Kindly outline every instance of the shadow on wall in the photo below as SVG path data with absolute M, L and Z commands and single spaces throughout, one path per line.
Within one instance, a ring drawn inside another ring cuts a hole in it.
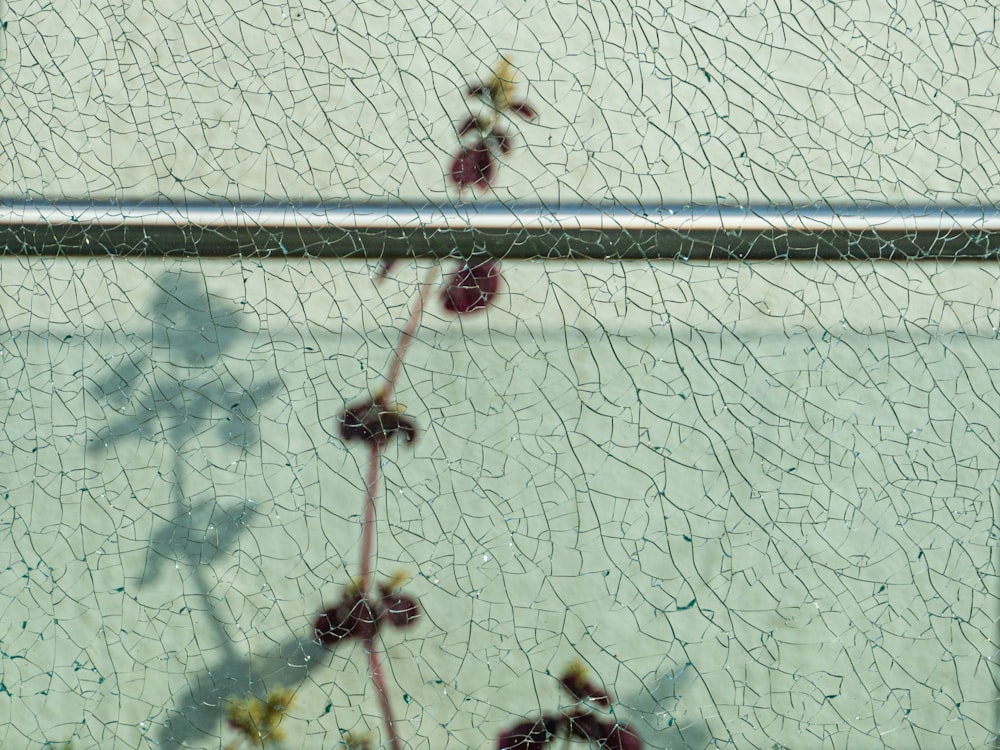
M 713 737 L 704 722 L 682 727 L 670 717 L 670 709 L 678 703 L 680 685 L 685 682 L 683 678 L 688 666 L 659 678 L 649 686 L 621 700 L 620 706 L 642 738 L 647 748 L 662 748 L 668 750 L 701 750 L 713 746 Z
M 164 713 L 169 717 L 161 725 L 155 745 L 168 749 L 208 746 L 217 746 L 221 720 L 234 696 L 256 695 L 261 698 L 273 689 L 283 687 L 298 687 L 316 667 L 329 665 L 329 652 L 317 642 L 309 640 L 296 641 L 290 640 L 279 645 L 266 655 L 253 654 L 242 658 L 221 660 L 214 666 L 189 676 L 190 690 L 171 710 Z
M 129 355 L 121 358 L 103 381 L 93 384 L 89 392 L 105 411 L 108 423 L 95 434 L 90 450 L 110 453 L 132 440 L 146 440 L 165 445 L 170 462 L 163 472 L 171 486 L 167 513 L 158 515 L 149 543 L 140 586 L 151 590 L 169 568 L 183 567 L 191 571 L 192 595 L 204 602 L 214 642 L 220 644 L 214 664 L 185 676 L 189 689 L 164 711 L 153 743 L 162 748 L 197 747 L 218 742 L 225 713 L 233 696 L 265 696 L 271 689 L 300 686 L 317 666 L 330 667 L 329 651 L 307 634 L 274 645 L 265 653 L 240 653 L 229 631 L 232 618 L 224 602 L 214 597 L 209 566 L 238 547 L 241 534 L 261 515 L 252 499 L 222 504 L 212 495 L 195 499 L 185 488 L 185 479 L 203 468 L 205 449 L 250 452 L 259 448 L 260 435 L 256 420 L 259 407 L 284 389 L 280 379 L 244 384 L 226 367 L 227 361 L 241 361 L 252 346 L 254 332 L 240 328 L 246 317 L 230 300 L 211 295 L 202 271 L 175 270 L 159 276 L 149 318 L 150 332 Z M 704 723 L 682 728 L 670 721 L 668 708 L 676 705 L 679 674 L 667 675 L 621 704 L 649 748 L 700 749 L 711 745 L 712 737 Z
M 249 452 L 260 443 L 256 417 L 260 405 L 274 397 L 284 386 L 278 379 L 244 385 L 224 366 L 226 358 L 236 359 L 251 333 L 239 327 L 244 317 L 231 301 L 210 294 L 203 272 L 176 270 L 164 274 L 156 281 L 159 290 L 152 303 L 151 336 L 104 381 L 96 384 L 90 391 L 109 417 L 107 426 L 98 431 L 95 439 L 97 450 L 113 451 L 122 442 L 143 439 L 168 445 L 172 461 L 168 469 L 173 509 L 167 521 L 152 535 L 141 586 L 157 580 L 164 562 L 191 564 L 197 572 L 233 546 L 256 506 L 250 501 L 224 509 L 213 499 L 194 505 L 184 487 L 186 469 L 207 444 L 215 449 L 228 445 Z M 206 582 L 201 593 L 209 593 Z
M 91 387 L 91 395 L 109 412 L 109 424 L 95 436 L 100 447 L 111 448 L 119 442 L 137 437 L 167 443 L 175 453 L 182 451 L 193 438 L 220 440 L 212 445 L 229 444 L 249 451 L 260 440 L 255 418 L 259 405 L 276 395 L 283 385 L 278 379 L 248 386 L 236 380 L 226 367 L 218 367 L 226 359 L 238 359 L 252 332 L 239 327 L 246 317 L 230 300 L 211 295 L 202 272 L 176 271 L 163 274 L 156 283 L 159 290 L 152 303 L 151 333 L 105 380 Z
M 228 446 L 247 453 L 257 448 L 260 436 L 256 420 L 259 407 L 284 388 L 279 378 L 259 383 L 241 383 L 226 366 L 226 360 L 241 360 L 249 350 L 254 332 L 241 327 L 247 317 L 231 300 L 212 295 L 201 270 L 174 270 L 162 274 L 156 281 L 158 290 L 152 301 L 148 336 L 139 336 L 136 348 L 113 365 L 113 372 L 87 390 L 107 414 L 107 425 L 98 431 L 89 445 L 92 451 L 110 452 L 135 439 L 167 444 L 170 463 L 163 472 L 170 484 L 170 510 L 156 522 L 139 587 L 149 587 L 159 579 L 166 566 L 190 568 L 196 596 L 204 599 L 218 643 L 224 644 L 219 665 L 189 676 L 191 690 L 162 731 L 161 744 L 177 748 L 198 737 L 218 736 L 221 701 L 233 695 L 245 695 L 275 679 L 289 683 L 303 676 L 322 650 L 316 643 L 282 643 L 272 660 L 254 657 L 254 669 L 239 656 L 226 624 L 230 619 L 213 595 L 208 566 L 238 546 L 239 537 L 257 514 L 256 503 L 248 498 L 224 507 L 213 497 L 196 503 L 185 489 L 187 472 L 205 469 L 197 464 L 207 446 L 218 449 Z

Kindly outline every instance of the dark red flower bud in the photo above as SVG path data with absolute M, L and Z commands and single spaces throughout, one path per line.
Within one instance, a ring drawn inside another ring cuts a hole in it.
M 643 746 L 642 741 L 635 730 L 627 724 L 616 723 L 607 727 L 607 731 L 602 741 L 601 745 L 608 750 L 642 750 Z
M 565 690 L 576 700 L 581 702 L 588 701 L 603 706 L 610 706 L 611 701 L 605 690 L 599 687 L 587 678 L 585 669 L 580 665 L 572 665 L 560 678 L 561 687 Z
M 404 595 L 386 592 L 383 589 L 383 596 L 380 604 L 382 616 L 393 626 L 403 628 L 411 626 L 419 619 L 421 612 L 418 603 L 413 599 Z
M 466 89 L 466 96 L 471 98 L 476 97 L 492 97 L 491 88 L 481 83 L 468 86 Z
M 533 120 L 536 116 L 535 111 L 526 102 L 511 101 L 507 103 L 509 109 L 528 120 Z
M 450 277 L 442 294 L 445 310 L 459 314 L 465 314 L 485 308 L 499 292 L 501 281 L 500 267 L 498 262 L 487 256 L 475 256 L 471 258 Z
M 541 750 L 555 737 L 557 725 L 551 718 L 544 717 L 534 721 L 523 722 L 500 734 L 497 743 L 497 750 Z
M 416 424 L 411 420 L 403 416 L 397 409 L 387 407 L 373 400 L 348 408 L 340 418 L 341 428 L 341 436 L 346 440 L 357 439 L 381 445 L 385 445 L 396 432 L 400 432 L 408 443 L 412 443 L 416 437 Z
M 513 145 L 512 136 L 508 133 L 499 129 L 494 129 L 492 135 L 497 145 L 498 149 L 503 156 L 509 153 Z
M 350 636 L 349 628 L 347 624 L 350 618 L 350 611 L 342 603 L 325 611 L 318 617 L 314 626 L 316 638 L 324 645 L 330 647 L 335 645 L 342 640 Z
M 599 719 L 598 716 L 588 711 L 576 711 L 566 716 L 569 723 L 569 731 L 572 736 L 587 740 L 599 740 L 607 736 L 610 727 L 605 726 Z
M 487 126 L 480 118 L 470 116 L 459 125 L 458 130 L 458 135 L 461 137 L 474 130 L 484 131 Z
M 345 639 L 355 637 L 366 639 L 374 637 L 376 630 L 376 617 L 369 604 L 356 592 L 341 601 L 338 605 L 323 612 L 317 619 L 315 626 L 316 637 L 323 645 L 331 647 Z
M 495 178 L 496 166 L 493 156 L 484 140 L 480 139 L 470 146 L 463 146 L 460 152 L 453 160 L 449 170 L 449 176 L 456 186 L 462 189 L 472 187 L 482 191 L 486 190 Z

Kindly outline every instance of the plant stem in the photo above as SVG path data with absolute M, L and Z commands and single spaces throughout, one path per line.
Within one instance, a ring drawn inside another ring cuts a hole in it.
M 381 445 L 373 441 L 370 446 L 364 515 L 363 519 L 361 553 L 361 569 L 359 587 L 362 596 L 367 600 L 372 584 L 374 561 L 374 544 L 378 482 L 380 473 Z
M 376 510 L 381 454 L 384 445 L 376 440 L 370 446 L 361 542 L 361 568 L 359 588 L 362 597 L 367 603 L 373 584 L 375 561 L 374 545 L 376 522 Z M 391 402 L 394 390 L 402 371 L 403 360 L 418 328 L 427 299 L 439 269 L 436 264 L 428 272 L 422 284 L 415 303 L 392 354 L 384 387 L 375 398 L 381 408 L 387 408 Z M 362 645 L 368 655 L 370 676 L 376 691 L 391 750 L 401 750 L 401 745 L 395 729 L 391 705 L 375 638 L 365 638 Z
M 366 639 L 362 645 L 368 653 L 371 678 L 376 690 L 386 729 L 391 750 L 401 750 L 401 744 L 395 729 L 393 716 L 381 663 L 374 639 Z
M 379 400 L 384 407 L 391 402 L 392 395 L 401 372 L 404 357 L 414 337 L 415 332 L 419 325 L 430 290 L 433 285 L 439 269 L 439 265 L 434 265 L 428 272 L 422 284 L 411 314 L 403 329 L 398 343 L 392 354 L 385 385 L 380 394 Z
M 373 441 L 370 448 L 364 518 L 362 532 L 361 580 L 359 584 L 361 595 L 367 602 L 373 582 L 374 554 L 373 550 L 375 529 L 377 489 L 380 472 L 381 445 Z M 384 721 L 391 750 L 401 750 L 401 745 L 395 731 L 393 715 L 375 639 L 369 638 L 363 640 L 363 648 L 368 654 L 371 679 L 375 687 Z

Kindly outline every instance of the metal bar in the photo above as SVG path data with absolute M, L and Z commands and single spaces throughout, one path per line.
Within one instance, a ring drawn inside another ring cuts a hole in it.
M 914 210 L 886 208 L 797 207 L 739 208 L 674 206 L 649 209 L 633 206 L 600 207 L 484 204 L 421 206 L 399 204 L 331 206 L 108 203 L 17 203 L 0 201 L 0 228 L 6 253 L 58 255 L 137 255 L 359 257 L 451 256 L 482 252 L 500 257 L 694 259 L 994 259 L 1000 257 L 1000 210 L 930 207 Z

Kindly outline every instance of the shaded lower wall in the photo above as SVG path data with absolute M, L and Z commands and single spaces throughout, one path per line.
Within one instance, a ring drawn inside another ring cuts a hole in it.
M 383 457 L 375 571 L 382 577 L 402 570 L 426 614 L 412 630 L 385 632 L 390 692 L 402 741 L 409 747 L 493 747 L 496 735 L 520 717 L 567 706 L 555 676 L 577 659 L 617 697 L 616 714 L 636 727 L 649 747 L 887 748 L 988 746 L 995 732 L 996 538 L 998 305 L 994 269 L 971 265 L 590 263 L 509 262 L 503 265 L 504 292 L 489 312 L 456 320 L 433 298 L 406 361 L 397 394 L 421 433 L 413 447 L 390 446 Z M 334 748 L 345 730 L 383 732 L 361 645 L 349 642 L 331 652 L 312 642 L 312 622 L 357 573 L 366 452 L 340 440 L 337 416 L 380 381 L 416 288 L 414 270 L 403 264 L 378 285 L 364 262 L 39 259 L 0 259 L 3 314 L 10 331 L 0 334 L 0 525 L 0 606 L 4 610 L 0 743 L 14 749 L 73 739 L 79 747 L 221 747 L 235 738 L 223 715 L 232 698 L 292 685 L 298 695 L 284 722 L 286 747 Z

